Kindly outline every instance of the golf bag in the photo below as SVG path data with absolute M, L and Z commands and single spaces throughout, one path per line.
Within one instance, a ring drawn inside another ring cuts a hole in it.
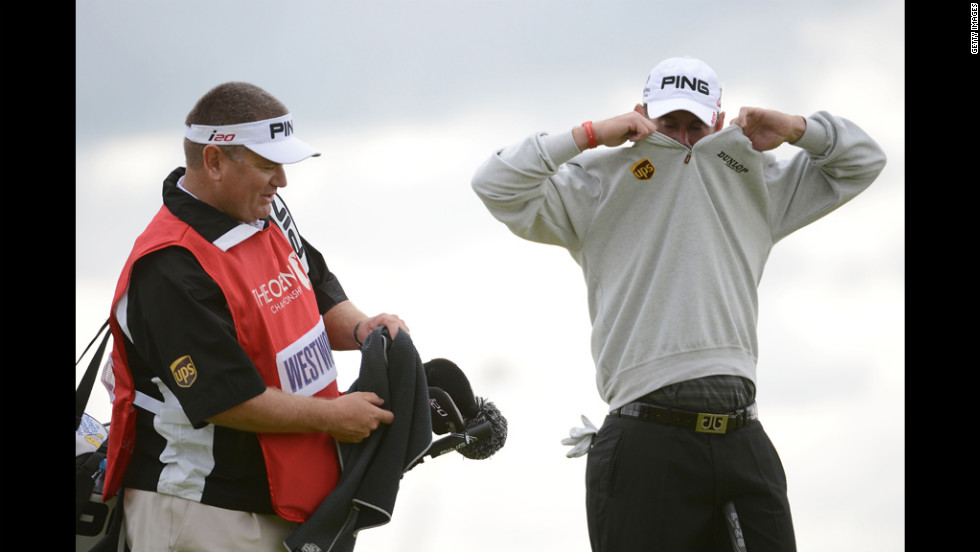
M 124 552 L 126 539 L 121 538 L 122 504 L 118 497 L 111 497 L 103 503 L 102 490 L 109 428 L 85 412 L 86 407 L 111 333 L 108 329 L 109 324 L 107 320 L 76 362 L 76 368 L 94 343 L 102 336 L 102 340 L 93 356 L 85 373 L 76 390 L 76 505 L 75 552 Z

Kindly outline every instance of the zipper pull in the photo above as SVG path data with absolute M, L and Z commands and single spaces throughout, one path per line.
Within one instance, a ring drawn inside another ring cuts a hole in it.
M 684 164 L 688 164 L 692 156 L 692 152 L 689 151 L 684 161 Z

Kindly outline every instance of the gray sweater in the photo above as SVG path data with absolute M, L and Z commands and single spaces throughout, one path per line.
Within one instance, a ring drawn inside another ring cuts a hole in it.
M 756 152 L 737 125 L 704 137 L 691 149 L 658 132 L 631 146 L 579 152 L 570 132 L 554 135 L 539 133 L 494 154 L 477 170 L 471 184 L 492 215 L 523 239 L 565 247 L 582 269 L 587 286 L 592 331 L 591 346 L 600 397 L 615 409 L 668 384 L 711 375 L 734 375 L 756 380 L 758 287 L 771 247 L 779 240 L 849 201 L 873 182 L 886 163 L 881 147 L 853 123 L 820 111 L 807 119 L 807 131 L 795 145 L 801 149 L 791 160 L 777 161 L 771 154 Z

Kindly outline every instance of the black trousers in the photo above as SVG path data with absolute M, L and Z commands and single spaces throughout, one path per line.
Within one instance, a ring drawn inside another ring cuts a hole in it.
M 721 511 L 722 505 L 729 500 L 733 501 L 740 520 L 747 552 L 792 552 L 797 549 L 787 494 L 785 473 L 776 451 L 760 423 L 756 421 L 725 435 L 702 434 L 692 430 L 608 415 L 594 440 L 588 456 L 586 476 L 588 525 L 593 552 L 731 552 L 732 548 Z

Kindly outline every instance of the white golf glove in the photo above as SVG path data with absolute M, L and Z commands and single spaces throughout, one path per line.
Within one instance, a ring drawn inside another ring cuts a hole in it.
M 590 448 L 593 437 L 598 430 L 585 415 L 580 416 L 585 427 L 573 427 L 570 431 L 570 436 L 560 442 L 565 445 L 574 447 L 566 453 L 566 457 L 571 458 L 579 457 L 587 454 Z

